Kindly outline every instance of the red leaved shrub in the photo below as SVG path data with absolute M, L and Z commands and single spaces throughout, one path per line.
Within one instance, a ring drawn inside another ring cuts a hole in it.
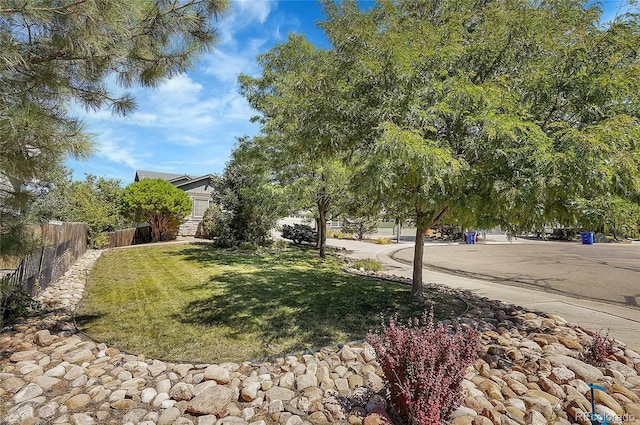
M 586 362 L 594 366 L 602 366 L 608 357 L 614 354 L 617 350 L 617 345 L 613 337 L 609 337 L 609 331 L 604 335 L 601 334 L 601 330 L 599 329 L 593 337 L 590 344 L 585 347 L 584 356 Z
M 416 318 L 408 321 L 406 325 L 399 323 L 392 318 L 388 326 L 383 323 L 383 330 L 381 335 L 370 332 L 367 336 L 367 342 L 374 348 L 388 385 L 392 405 L 400 416 L 411 424 L 422 425 L 438 425 L 449 417 L 460 404 L 462 397 L 461 383 L 468 367 L 477 356 L 476 352 L 479 346 L 478 334 L 476 330 L 468 327 L 453 328 L 440 322 L 435 326 L 433 322 L 433 310 L 428 316 L 425 312 L 421 319 Z

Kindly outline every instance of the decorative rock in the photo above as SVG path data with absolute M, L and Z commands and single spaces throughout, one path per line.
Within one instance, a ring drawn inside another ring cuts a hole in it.
M 123 423 L 130 422 L 132 422 L 136 424 L 140 422 L 147 414 L 148 413 L 145 409 L 137 408 L 138 409 L 133 409 L 127 412 L 123 417 Z
M 575 373 L 569 369 L 565 367 L 557 367 L 553 368 L 549 376 L 549 379 L 557 384 L 564 384 L 574 379 L 575 379 Z
M 187 401 L 192 399 L 194 395 L 193 391 L 194 387 L 193 385 L 184 383 L 185 382 L 179 382 L 171 389 L 169 393 L 170 397 L 177 401 L 181 401 L 183 400 Z
M 370 413 L 364 418 L 363 425 L 393 425 L 392 421 L 386 413 L 374 412 Z
M 134 408 L 138 406 L 138 405 L 134 400 L 128 399 L 122 399 L 124 400 L 119 400 L 114 402 L 110 404 L 111 408 L 119 410 L 129 410 Z
M 40 331 L 36 332 L 34 336 L 34 342 L 38 345 L 42 347 L 46 347 L 50 345 L 55 341 L 55 337 L 50 334 L 50 331 L 45 329 Z
M 295 375 L 293 372 L 285 372 L 280 378 L 278 382 L 279 387 L 293 390 L 295 388 L 295 384 L 296 380 Z
M 288 401 L 292 400 L 295 396 L 295 392 L 289 389 L 280 387 L 276 386 L 268 390 L 265 395 L 268 403 L 274 400 Z
M 72 410 L 81 408 L 85 406 L 91 402 L 91 397 L 87 394 L 79 394 L 72 397 L 63 404 Z
M 253 401 L 257 396 L 258 392 L 261 388 L 261 383 L 255 381 L 244 384 L 241 391 L 241 396 L 243 400 L 248 401 Z
M 157 395 L 157 391 L 153 388 L 145 388 L 141 393 L 140 398 L 141 396 L 141 401 L 144 403 L 150 403 L 155 399 Z
M 527 425 L 547 425 L 548 422 L 544 415 L 536 410 L 530 409 L 524 414 L 524 420 Z
M 342 361 L 346 362 L 348 361 L 357 359 L 357 354 L 355 354 L 351 348 L 347 346 L 344 346 L 341 350 L 339 355 Z
M 318 411 L 309 415 L 308 419 L 312 424 L 317 425 L 328 425 L 331 423 L 325 414 L 319 411 Z
M 170 408 L 165 409 L 163 413 L 160 416 L 158 420 L 158 425 L 171 425 L 180 417 L 181 413 L 177 408 L 173 407 L 168 407 Z
M 450 421 L 451 425 L 472 425 L 474 420 L 474 416 L 460 416 L 455 418 Z
M 4 422 L 9 425 L 20 424 L 24 421 L 30 418 L 34 418 L 34 409 L 32 405 L 28 403 L 18 405 L 10 410 L 7 415 L 3 418 Z
M 190 400 L 186 410 L 191 413 L 198 415 L 214 415 L 218 416 L 222 415 L 233 398 L 233 391 L 225 386 L 217 386 L 205 390 Z
M 465 416 L 471 417 L 472 418 L 478 414 L 475 410 L 472 409 L 465 406 L 459 406 L 451 415 L 450 419 L 454 419 L 458 417 Z
M 488 418 L 483 416 L 476 416 L 472 418 L 471 424 L 474 425 L 493 425 L 492 421 Z
M 614 411 L 617 415 L 621 416 L 624 414 L 624 410 L 610 395 L 605 392 L 596 389 L 594 391 L 594 395 L 596 403 L 599 403 L 605 406 Z M 590 391 L 587 395 L 587 397 L 590 401 L 591 397 Z
M 231 380 L 231 376 L 229 370 L 225 368 L 218 365 L 213 365 L 206 368 L 204 374 L 204 378 L 208 380 L 214 380 L 220 384 L 228 384 Z
M 85 349 L 81 349 L 69 353 L 63 356 L 63 360 L 70 363 L 77 364 L 81 364 L 84 362 L 89 362 L 95 358 L 91 350 Z
M 587 364 L 577 359 L 567 356 L 558 354 L 547 357 L 553 366 L 564 366 L 573 371 L 577 377 L 587 382 L 597 382 L 603 377 L 603 373 L 597 368 Z
M 39 386 L 33 383 L 27 385 L 17 392 L 13 398 L 13 401 L 15 404 L 19 404 L 23 402 L 37 397 L 43 393 L 43 389 Z
M 41 418 L 46 419 L 51 417 L 55 415 L 58 409 L 59 405 L 58 403 L 54 402 L 49 402 L 37 409 L 37 415 Z
M 540 386 L 549 394 L 558 398 L 558 399 L 562 399 L 566 398 L 566 395 L 560 386 L 554 382 L 547 378 L 541 377 L 539 382 Z
M 301 375 L 296 378 L 296 387 L 298 391 L 302 391 L 307 388 L 314 387 L 318 385 L 318 381 L 315 375 L 313 374 L 303 374 L 305 375 Z
M 17 363 L 23 361 L 32 361 L 37 359 L 40 355 L 40 354 L 38 350 L 30 350 L 26 351 L 20 351 L 13 353 L 9 359 L 12 362 Z
M 216 425 L 247 425 L 248 423 L 243 419 L 238 417 L 232 416 L 227 416 L 218 420 L 217 419 Z M 199 421 L 198 425 L 201 425 Z

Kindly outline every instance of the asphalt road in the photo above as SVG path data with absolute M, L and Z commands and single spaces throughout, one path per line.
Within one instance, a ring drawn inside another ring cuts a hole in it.
M 436 271 L 518 287 L 523 287 L 553 294 L 620 305 L 640 310 L 640 244 L 604 244 L 584 245 L 577 242 L 551 241 L 533 241 L 519 240 L 514 243 L 461 245 L 457 244 L 425 244 L 424 261 L 425 268 Z M 413 247 L 394 252 L 393 259 L 408 264 L 412 264 L 413 254 Z

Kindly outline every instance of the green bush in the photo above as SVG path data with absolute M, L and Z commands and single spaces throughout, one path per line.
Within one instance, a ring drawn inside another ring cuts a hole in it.
M 376 244 L 382 245 L 391 244 L 392 242 L 393 241 L 389 238 L 378 237 L 376 240 Z
M 243 251 L 257 251 L 259 247 L 255 244 L 251 242 L 244 242 L 240 244 L 238 248 Z
M 382 270 L 382 263 L 376 260 L 367 258 L 369 259 L 365 259 L 357 260 L 352 263 L 352 267 L 356 269 L 363 269 L 366 271 L 370 271 L 377 272 Z
M 284 251 L 287 249 L 288 245 L 288 244 L 285 240 L 281 239 L 276 239 L 278 240 L 273 241 L 272 245 L 270 246 L 274 249 L 278 251 Z
M 26 317 L 31 310 L 36 310 L 40 308 L 40 302 L 35 300 L 25 291 L 21 289 L 17 289 L 11 293 L 8 297 L 3 299 L 0 295 L 0 302 L 2 302 L 4 309 L 0 323 L 0 328 L 15 323 L 20 318 Z
M 110 240 L 107 234 L 103 232 L 99 234 L 94 238 L 92 242 L 93 248 L 99 249 L 108 248 L 110 244 Z

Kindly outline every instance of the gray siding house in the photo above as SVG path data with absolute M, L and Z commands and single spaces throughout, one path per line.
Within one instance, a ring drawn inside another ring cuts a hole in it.
M 197 177 L 186 175 L 137 170 L 134 181 L 139 181 L 146 178 L 160 178 L 169 182 L 178 188 L 186 192 L 192 200 L 192 209 L 191 213 L 180 226 L 178 233 L 181 236 L 200 236 L 203 234 L 202 229 L 202 221 L 205 210 L 213 203 L 212 198 L 213 191 L 210 180 L 214 177 L 210 174 Z

